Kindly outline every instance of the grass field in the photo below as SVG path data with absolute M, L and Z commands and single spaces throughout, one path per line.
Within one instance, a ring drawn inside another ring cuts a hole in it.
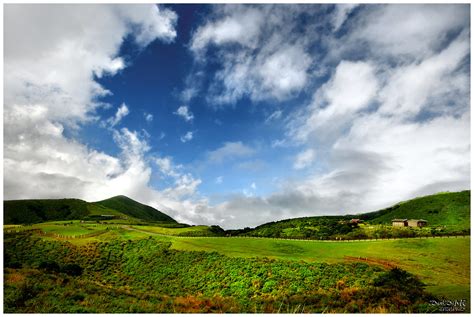
M 348 260 L 344 257 L 362 257 L 370 260 L 388 262 L 404 269 L 419 276 L 423 282 L 427 284 L 427 288 L 431 293 L 448 296 L 455 299 L 470 298 L 470 238 L 450 238 L 408 239 L 373 241 L 339 242 L 307 241 L 249 238 L 192 238 L 180 237 L 171 239 L 173 248 L 179 250 L 214 251 L 228 256 L 249 257 L 261 256 L 296 261 L 301 260 L 333 263 Z
M 63 236 L 71 236 L 71 244 L 82 245 L 92 242 L 104 242 L 117 239 L 128 240 L 134 240 L 152 235 L 161 240 L 172 242 L 172 248 L 177 250 L 214 252 L 233 257 L 264 257 L 294 261 L 320 262 L 333 263 L 348 261 L 353 261 L 360 257 L 372 264 L 397 266 L 419 276 L 422 281 L 427 285 L 427 290 L 436 295 L 443 295 L 451 299 L 470 299 L 470 237 L 448 238 L 424 238 L 389 240 L 340 242 L 285 240 L 264 238 L 212 237 L 179 237 L 178 235 L 186 232 L 206 229 L 208 227 L 202 226 L 183 228 L 164 228 L 153 226 L 123 226 L 119 227 L 103 224 L 72 222 L 60 222 L 59 221 L 23 227 L 27 228 L 39 228 L 46 232 L 57 233 Z M 87 234 L 92 232 L 102 232 L 96 236 L 79 239 L 72 236 Z M 3 229 L 10 229 L 9 225 Z M 107 227 L 111 228 L 104 232 Z
M 181 228 L 169 228 L 154 226 L 132 226 L 132 228 L 147 232 L 165 235 L 177 236 L 193 232 L 198 233 L 202 233 L 204 234 L 209 232 L 209 227 L 207 226 L 196 226 Z

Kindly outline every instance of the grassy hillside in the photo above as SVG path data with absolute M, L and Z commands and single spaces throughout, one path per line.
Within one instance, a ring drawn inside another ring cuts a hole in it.
M 423 219 L 427 220 L 430 226 L 438 226 L 442 225 L 451 226 L 456 226 L 466 228 L 470 228 L 470 190 L 451 193 L 441 193 L 422 197 L 399 203 L 389 208 L 371 213 L 367 213 L 360 216 L 361 219 L 365 219 L 371 223 L 378 224 L 390 224 L 392 219 L 400 218 L 415 219 Z
M 101 201 L 95 202 L 94 204 L 115 210 L 122 213 L 135 218 L 151 221 L 176 222 L 173 218 L 149 206 L 142 204 L 131 199 L 125 196 L 117 196 Z
M 354 215 L 309 217 L 289 219 L 263 224 L 253 229 L 231 230 L 227 232 L 233 235 L 239 235 L 265 237 L 271 237 L 325 239 L 336 239 L 340 237 L 347 239 L 386 237 L 409 237 L 421 235 L 432 235 L 431 230 L 418 230 L 410 228 L 394 228 L 388 227 L 366 228 L 349 223 L 349 219 L 356 218 L 363 219 L 368 225 L 391 225 L 391 220 L 396 218 L 419 219 L 427 219 L 429 227 L 444 227 L 436 232 L 437 234 L 464 233 L 470 228 L 470 190 L 452 193 L 443 193 L 422 197 L 399 203 L 394 206 L 378 211 Z
M 159 211 L 151 207 L 144 205 L 124 196 L 117 196 L 106 200 L 94 203 L 90 203 L 79 199 L 52 199 L 30 200 L 18 200 L 4 201 L 4 224 L 28 224 L 64 220 L 99 219 L 103 215 L 109 215 L 132 221 L 139 220 L 161 222 L 169 224 L 176 224 L 175 220 Z
M 89 214 L 88 203 L 82 200 L 76 199 L 47 199 L 43 200 L 18 200 L 4 201 L 4 224 L 36 223 L 54 220 L 60 220 L 81 219 Z

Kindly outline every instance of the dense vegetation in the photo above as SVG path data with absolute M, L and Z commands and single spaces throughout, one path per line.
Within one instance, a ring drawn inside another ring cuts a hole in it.
M 163 213 L 149 206 L 144 205 L 124 196 L 117 196 L 106 200 L 92 203 L 77 199 L 56 199 L 34 200 L 20 200 L 4 201 L 4 224 L 28 224 L 59 220 L 77 220 L 81 219 L 94 220 L 105 220 L 112 218 L 127 219 L 128 221 L 135 222 L 145 221 L 150 222 L 159 222 L 164 225 L 169 225 L 178 224 L 175 220 Z
M 423 290 L 423 284 L 414 276 L 398 268 L 389 270 L 361 263 L 344 263 L 336 264 L 293 262 L 260 258 L 232 258 L 215 253 L 175 251 L 169 248 L 170 244 L 151 238 L 125 241 L 115 240 L 105 243 L 91 243 L 84 246 L 76 246 L 66 242 L 47 241 L 26 233 L 5 234 L 5 263 L 4 312 L 219 312 L 426 312 L 435 308 L 428 305 L 430 298 Z

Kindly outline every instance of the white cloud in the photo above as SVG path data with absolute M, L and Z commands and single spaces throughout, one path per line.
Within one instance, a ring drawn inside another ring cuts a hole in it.
M 202 58 L 208 45 L 212 44 L 218 46 L 233 43 L 237 43 L 243 46 L 250 47 L 255 47 L 257 39 L 261 30 L 261 26 L 265 19 L 264 12 L 254 7 L 242 6 L 232 6 L 222 10 L 223 17 L 214 21 L 210 21 L 203 26 L 199 27 L 193 35 L 191 42 L 190 48 L 198 57 Z
M 457 72 L 456 70 L 469 53 L 470 47 L 467 34 L 463 33 L 447 47 L 438 54 L 425 59 L 419 63 L 415 63 L 400 67 L 390 73 L 387 79 L 388 83 L 381 92 L 381 100 L 383 104 L 380 112 L 391 115 L 398 115 L 407 117 L 416 115 L 421 111 L 425 109 L 432 112 L 447 111 L 452 112 L 456 110 L 454 106 L 446 107 L 446 102 L 454 102 L 454 104 L 464 108 L 468 100 L 460 97 L 467 96 L 469 92 L 469 75 L 464 72 Z
M 185 143 L 191 141 L 193 138 L 193 133 L 192 131 L 188 131 L 185 135 L 181 136 L 180 141 L 181 139 L 181 142 Z
M 306 142 L 313 134 L 317 134 L 320 140 L 330 139 L 338 136 L 341 131 L 359 111 L 366 109 L 377 94 L 378 82 L 373 64 L 366 62 L 356 62 L 342 61 L 337 67 L 333 76 L 328 82 L 321 86 L 314 95 L 313 102 L 301 115 L 300 120 L 293 121 L 293 136 L 295 140 Z
M 182 117 L 185 121 L 191 121 L 194 119 L 194 115 L 190 112 L 188 107 L 186 106 L 180 106 L 174 114 L 175 114 Z
M 118 108 L 116 113 L 115 116 L 108 119 L 107 118 L 107 123 L 112 127 L 113 127 L 119 123 L 122 119 L 124 117 L 128 115 L 129 114 L 129 110 L 126 104 L 124 103 L 123 102 L 119 108 Z
M 218 69 L 209 87 L 207 98 L 211 105 L 218 106 L 228 104 L 234 104 L 240 99 L 247 96 L 253 101 L 270 100 L 282 101 L 297 96 L 306 86 L 309 80 L 309 71 L 312 65 L 312 58 L 308 52 L 306 37 L 297 34 L 302 30 L 296 30 L 300 27 L 298 17 L 303 14 L 314 14 L 313 10 L 305 11 L 306 6 L 293 6 L 289 5 L 279 6 L 254 6 L 230 5 L 215 8 L 211 18 L 193 34 L 190 46 L 197 62 L 206 65 L 207 47 L 214 47 L 218 52 Z M 194 83 L 190 83 L 184 91 L 200 89 Z
M 152 169 L 149 165 L 149 146 L 146 133 L 141 134 L 126 128 L 118 130 L 112 129 L 113 138 L 120 150 L 120 154 L 116 156 L 97 151 L 64 134 L 65 129 L 80 129 L 82 125 L 97 122 L 95 110 L 102 105 L 98 100 L 108 92 L 95 81 L 94 77 L 114 74 L 126 66 L 119 54 L 119 49 L 125 37 L 130 34 L 142 48 L 156 39 L 166 42 L 172 41 L 175 37 L 176 13 L 153 5 L 16 5 L 5 5 L 4 34 L 5 38 L 4 91 L 4 169 L 4 199 L 74 197 L 92 201 L 122 194 L 165 211 L 176 217 L 176 210 L 194 210 L 189 198 L 193 195 L 201 181 L 185 173 L 178 173 L 173 185 L 161 191 L 153 189 L 150 185 Z M 123 104 L 110 123 L 116 124 L 126 115 L 128 108 Z M 170 170 L 174 171 L 177 167 L 171 165 Z
M 335 40 L 332 47 L 335 51 L 339 50 L 338 46 L 344 50 L 350 55 L 356 50 L 364 50 L 374 56 L 381 57 L 389 57 L 403 61 L 421 60 L 435 53 L 452 35 L 457 33 L 469 23 L 469 9 L 466 5 L 432 4 L 391 4 L 387 5 L 376 5 L 367 7 L 359 12 L 351 27 L 350 33 L 339 40 Z
M 149 113 L 146 113 L 145 111 L 144 116 L 145 120 L 148 122 L 152 122 L 153 120 L 153 115 Z
M 216 176 L 215 183 L 218 184 L 222 184 L 223 182 L 223 176 L 218 176 L 217 178 Z
M 239 141 L 237 142 L 227 142 L 221 147 L 215 150 L 211 151 L 207 153 L 208 161 L 215 163 L 220 163 L 237 158 L 240 158 L 252 156 L 255 152 L 255 150 Z
M 296 157 L 293 166 L 294 169 L 303 169 L 308 167 L 312 164 L 315 159 L 316 155 L 316 152 L 312 149 L 307 149 L 307 150 L 300 152 Z

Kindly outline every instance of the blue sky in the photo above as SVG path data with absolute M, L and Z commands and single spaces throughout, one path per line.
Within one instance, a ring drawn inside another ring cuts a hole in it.
M 217 224 L 227 228 L 253 226 L 269 221 L 292 217 L 363 212 L 385 207 L 398 201 L 435 192 L 470 188 L 470 71 L 470 5 L 185 5 L 5 5 L 4 195 L 6 199 L 75 197 L 92 201 L 122 194 L 160 209 L 180 221 L 196 224 Z

